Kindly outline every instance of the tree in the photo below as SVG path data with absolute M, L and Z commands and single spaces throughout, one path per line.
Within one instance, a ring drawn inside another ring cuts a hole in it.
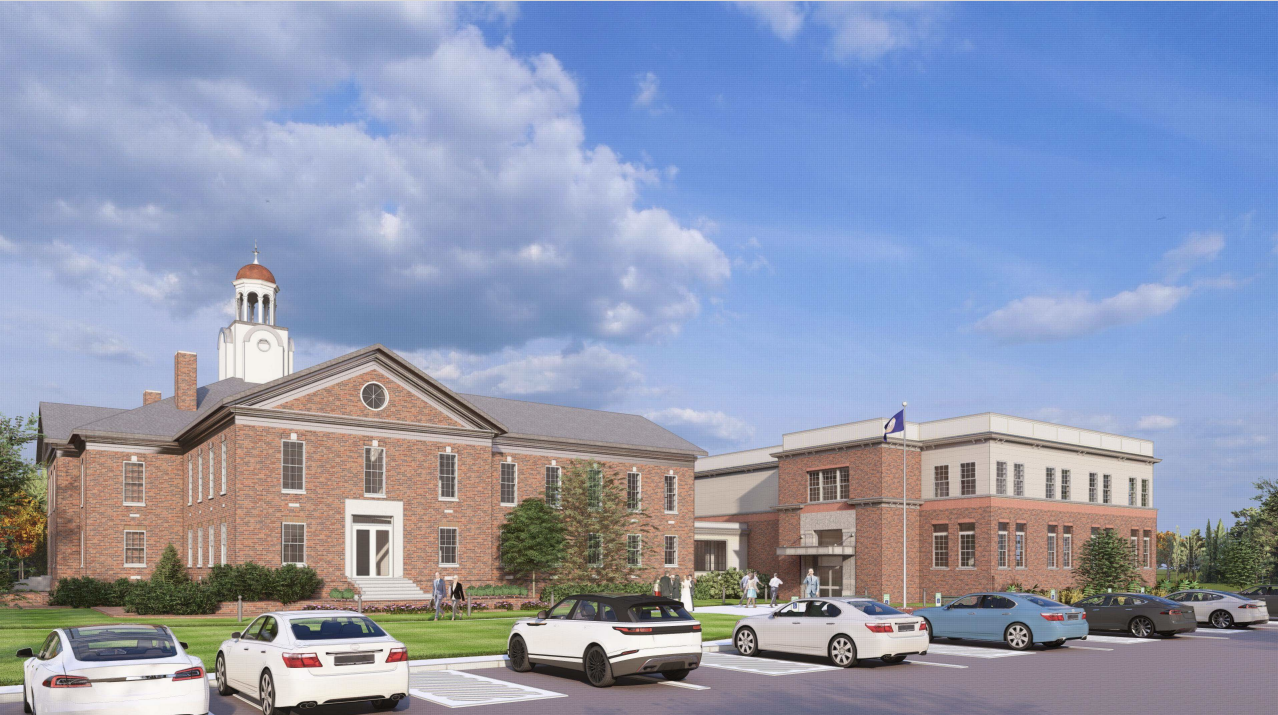
M 640 570 L 640 565 L 632 565 L 628 557 L 628 535 L 637 535 L 640 541 L 639 564 L 648 563 L 643 553 L 653 548 L 649 535 L 655 530 L 641 504 L 634 510 L 627 508 L 625 479 L 615 470 L 593 461 L 573 460 L 564 472 L 561 481 L 562 522 L 564 529 L 564 556 L 559 575 L 569 582 L 625 583 L 632 574 Z
M 35 416 L 7 418 L 0 414 L 0 590 L 7 590 L 12 582 L 12 572 L 15 564 L 37 552 L 42 544 L 47 527 L 43 504 L 43 489 L 36 466 L 24 458 L 22 453 L 25 446 L 38 438 L 37 424 Z
M 1263 580 L 1269 569 L 1264 548 L 1248 534 L 1237 538 L 1228 538 L 1222 550 L 1220 576 L 1225 582 L 1241 587 L 1249 586 Z
M 1259 494 L 1253 495 L 1253 500 L 1259 502 L 1259 506 L 1246 508 L 1232 513 L 1237 522 L 1231 529 L 1231 534 L 1245 530 L 1250 533 L 1251 537 L 1265 552 L 1267 562 L 1271 568 L 1278 563 L 1278 480 L 1266 479 L 1253 483 Z
M 1074 576 L 1076 583 L 1088 592 L 1104 591 L 1108 589 L 1124 590 L 1139 582 L 1139 573 L 1132 550 L 1127 541 L 1108 530 L 1103 530 L 1094 536 L 1084 541 L 1075 565 Z
M 520 577 L 532 577 L 531 595 L 535 598 L 537 593 L 537 575 L 552 570 L 564 560 L 564 529 L 559 512 L 539 498 L 524 499 L 515 509 L 509 511 L 501 527 L 499 540 L 502 569 Z
M 181 561 L 177 551 L 173 544 L 169 543 L 164 550 L 152 574 L 152 581 L 179 584 L 189 581 L 189 576 Z
M 0 414 L 0 511 L 12 503 L 20 494 L 30 491 L 29 485 L 37 475 L 36 466 L 23 457 L 22 452 L 26 445 L 36 440 L 38 436 L 36 419 L 33 415 L 25 418 L 19 417 L 7 418 Z
M 1171 579 L 1171 572 L 1176 568 L 1175 559 L 1177 537 L 1175 532 L 1167 531 L 1158 532 L 1156 538 L 1157 544 L 1156 551 L 1158 564 L 1162 565 L 1166 565 L 1168 572 L 1167 577 Z
M 0 546 L 6 554 L 15 559 L 26 559 L 35 553 L 44 538 L 47 522 L 47 516 L 35 498 L 24 492 L 19 492 L 0 514 Z

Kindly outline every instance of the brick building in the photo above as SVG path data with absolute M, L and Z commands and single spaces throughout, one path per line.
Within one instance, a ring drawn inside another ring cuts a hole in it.
M 649 575 L 668 569 L 692 570 L 694 464 L 701 449 L 640 416 L 455 393 L 389 349 L 377 344 L 294 373 L 292 339 L 275 321 L 279 288 L 272 273 L 254 259 L 235 276 L 236 317 L 218 336 L 218 382 L 197 386 L 195 353 L 175 354 L 173 396 L 146 389 L 140 406 L 125 409 L 41 402 L 38 454 L 49 480 L 49 572 L 53 579 L 82 575 L 106 579 L 147 577 L 168 544 L 176 546 L 194 577 L 202 577 L 213 564 L 253 562 L 272 567 L 291 562 L 314 567 L 329 588 L 353 585 L 370 598 L 420 597 L 437 571 L 471 585 L 506 582 L 499 564 L 497 533 L 506 513 L 523 499 L 553 492 L 564 470 L 574 459 L 593 460 L 625 479 L 638 494 L 655 531 L 632 555 Z
M 1153 444 L 1149 441 L 990 413 L 907 425 L 904 453 L 899 434 L 884 443 L 882 418 L 783 435 L 782 445 L 701 458 L 696 463 L 696 569 L 703 572 L 734 567 L 781 573 L 785 596 L 797 594 L 799 581 L 810 567 L 819 574 L 822 595 L 888 593 L 899 603 L 903 580 L 903 549 L 910 601 L 1005 587 L 1011 583 L 1060 589 L 1071 585 L 1077 543 L 1104 528 L 1129 538 L 1145 583 L 1155 583 L 1156 513 L 1153 498 Z

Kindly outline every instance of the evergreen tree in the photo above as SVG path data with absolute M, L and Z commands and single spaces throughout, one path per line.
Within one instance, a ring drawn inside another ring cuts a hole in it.
M 561 500 L 564 543 L 562 563 L 559 570 L 560 577 L 567 582 L 623 583 L 642 568 L 628 561 L 628 535 L 640 536 L 639 564 L 652 564 L 647 554 L 655 548 L 650 536 L 655 529 L 641 503 L 636 511 L 628 508 L 624 475 L 598 462 L 574 459 L 563 472 L 561 483 Z
M 185 583 L 190 580 L 187 572 L 180 559 L 177 551 L 173 544 L 169 543 L 165 549 L 152 575 L 151 581 L 175 584 Z
M 516 508 L 509 511 L 500 531 L 500 550 L 502 570 L 520 577 L 531 576 L 532 584 L 530 594 L 534 599 L 537 594 L 537 576 L 555 568 L 564 559 L 564 529 L 559 512 L 540 499 L 531 498 L 523 500 Z
M 1124 590 L 1139 582 L 1139 573 L 1132 550 L 1128 542 L 1109 530 L 1102 530 L 1095 536 L 1084 541 L 1076 560 L 1074 572 L 1075 582 L 1088 593 L 1102 592 L 1107 589 Z
M 1222 551 L 1221 578 L 1226 582 L 1242 589 L 1263 580 L 1268 570 L 1268 566 L 1265 551 L 1259 543 L 1248 535 L 1244 535 L 1238 538 L 1229 538 Z

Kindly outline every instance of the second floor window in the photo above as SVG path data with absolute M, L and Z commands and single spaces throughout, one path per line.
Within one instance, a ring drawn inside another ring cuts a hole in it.
M 972 462 L 960 464 L 960 487 L 961 495 L 976 495 L 976 464 Z
M 284 440 L 282 444 L 282 457 L 281 488 L 285 491 L 305 491 L 305 443 L 300 441 Z
M 215 490 L 215 453 L 212 443 L 207 447 L 208 453 L 208 494 L 210 499 L 214 498 Z
M 189 455 L 187 464 L 188 470 L 188 506 L 193 503 L 193 480 L 192 463 Z
M 1097 473 L 1089 473 L 1088 482 L 1088 501 L 1093 503 L 1097 501 L 1098 489 L 1098 477 Z
M 1107 475 L 1103 475 L 1103 482 L 1102 499 L 1103 503 L 1107 504 L 1111 503 L 1111 475 L 1105 474 Z
M 949 486 L 949 478 L 948 465 L 938 465 L 934 467 L 934 497 L 948 497 L 950 493 Z
M 848 468 L 829 469 L 809 472 L 809 501 L 826 501 L 843 500 L 849 498 L 849 473 Z
M 668 513 L 673 513 L 677 512 L 678 506 L 677 483 L 677 476 L 672 474 L 665 475 L 665 488 L 664 511 Z
M 145 505 L 145 464 L 141 462 L 125 462 L 123 469 L 123 502 L 127 505 Z
M 1136 506 L 1136 478 L 1129 478 L 1128 503 L 1129 506 Z
M 1006 523 L 1000 523 L 997 538 L 997 562 L 998 568 L 1007 568 L 1008 564 L 1007 552 L 1008 544 L 1008 532 Z
M 641 482 L 641 475 L 636 472 L 629 472 L 627 475 L 627 508 L 631 511 L 639 511 L 642 507 Z
M 996 473 L 995 490 L 996 494 L 1007 495 L 1007 463 L 1001 461 L 996 463 Z
M 1069 501 L 1071 492 L 1071 474 L 1069 469 L 1062 469 L 1061 472 L 1060 499 Z
M 1051 467 L 1047 467 L 1045 471 L 1045 497 L 1048 499 L 1054 499 L 1056 491 L 1056 480 L 1055 469 Z
M 198 451 L 195 455 L 195 461 L 197 469 L 197 502 L 203 502 L 203 466 L 202 455 Z
M 225 495 L 227 488 L 227 446 L 224 438 L 221 443 L 220 452 L 221 477 L 220 492 Z
M 366 447 L 364 451 L 364 471 L 365 475 L 364 486 L 365 495 L 380 496 L 385 496 L 385 449 L 378 447 Z
M 512 506 L 516 504 L 517 494 L 517 465 L 512 462 L 502 462 L 500 468 L 500 501 L 501 505 Z
M 974 523 L 959 524 L 960 548 L 960 568 L 975 568 L 975 547 L 976 543 Z
M 1013 488 L 1015 496 L 1024 496 L 1024 464 L 1013 464 Z
M 1149 479 L 1141 479 L 1141 497 L 1140 506 L 1147 507 L 1150 505 L 1149 498 Z
M 561 467 L 556 466 L 547 466 L 545 472 L 545 498 L 546 504 L 552 507 L 559 508 L 561 503 L 560 494 Z
M 440 453 L 438 457 L 439 487 L 439 498 L 444 499 L 457 499 L 457 455 L 452 453 Z

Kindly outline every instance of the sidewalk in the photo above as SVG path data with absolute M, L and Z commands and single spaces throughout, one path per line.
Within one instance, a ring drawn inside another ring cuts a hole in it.
M 764 602 L 754 608 L 750 608 L 745 606 L 730 605 L 716 606 L 698 606 L 691 614 L 695 618 L 697 614 L 702 613 L 739 615 L 765 615 L 776 609 Z M 778 602 L 776 608 L 779 608 L 787 602 Z

